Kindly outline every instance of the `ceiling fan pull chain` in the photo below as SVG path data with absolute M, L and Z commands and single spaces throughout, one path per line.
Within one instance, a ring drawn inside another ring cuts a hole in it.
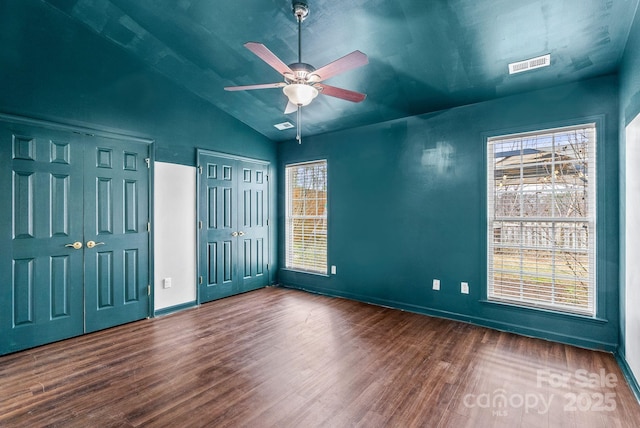
M 298 105 L 297 110 L 297 133 L 296 138 L 299 144 L 301 144 L 301 107 L 302 106 Z

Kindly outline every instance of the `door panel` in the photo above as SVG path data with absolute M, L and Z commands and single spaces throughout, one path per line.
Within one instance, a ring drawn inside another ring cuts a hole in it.
M 85 151 L 84 223 L 85 227 L 85 242 L 94 241 L 97 245 L 92 248 L 85 247 L 85 267 L 86 295 L 85 299 L 86 331 L 89 332 L 144 318 L 149 315 L 149 299 L 147 288 L 149 283 L 148 268 L 148 251 L 149 233 L 146 226 L 149 219 L 148 192 L 148 169 L 145 160 L 148 156 L 148 144 L 128 141 L 117 141 L 93 136 L 87 144 Z
M 200 178 L 200 190 L 199 199 L 200 217 L 203 223 L 200 233 L 201 240 L 200 249 L 201 269 L 200 301 L 205 302 L 234 294 L 236 289 L 234 266 L 235 262 L 234 233 L 235 229 L 233 188 L 234 184 L 234 162 L 228 159 L 210 156 L 202 159 L 203 172 Z
M 199 151 L 199 164 L 202 169 L 199 181 L 199 216 L 201 223 L 199 251 L 199 273 L 201 280 L 199 291 L 199 301 L 204 302 L 240 293 L 268 285 L 269 280 L 266 265 L 268 261 L 267 249 L 268 233 L 267 217 L 268 185 L 267 177 L 268 163 L 248 160 Z
M 0 222 L 3 249 L 0 259 L 0 353 L 10 352 L 82 334 L 83 328 L 82 251 L 65 245 L 82 241 L 82 147 L 74 144 L 75 135 L 2 122 L 0 126 L 0 167 L 1 181 L 0 204 L 3 213 Z
M 240 233 L 243 234 L 240 238 L 242 245 L 239 256 L 239 264 L 242 268 L 242 280 L 238 287 L 240 292 L 248 291 L 268 285 L 268 275 L 266 275 L 266 263 L 268 259 L 265 255 L 266 246 L 264 244 L 268 237 L 267 217 L 268 213 L 267 207 L 268 183 L 267 178 L 268 165 L 246 161 L 238 161 L 242 179 L 238 190 L 242 197 L 242 201 L 239 205 L 239 211 L 238 215 L 242 222 Z

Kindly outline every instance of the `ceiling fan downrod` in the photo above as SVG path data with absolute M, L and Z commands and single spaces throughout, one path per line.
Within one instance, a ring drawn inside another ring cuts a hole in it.
M 307 4 L 303 2 L 292 0 L 292 9 L 293 13 L 296 18 L 298 27 L 298 64 L 302 64 L 301 34 L 301 25 L 303 20 L 307 17 L 309 13 L 309 9 Z M 300 145 L 301 143 L 301 104 L 297 104 L 297 114 L 296 139 Z
M 309 13 L 309 9 L 307 4 L 303 2 L 293 0 L 292 3 L 292 9 L 293 13 L 296 18 L 298 26 L 298 63 L 302 63 L 301 38 L 301 24 L 308 15 Z

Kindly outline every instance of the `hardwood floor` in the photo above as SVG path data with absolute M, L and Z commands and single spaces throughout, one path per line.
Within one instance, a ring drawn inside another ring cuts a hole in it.
M 491 330 L 471 325 L 282 288 L 267 288 L 152 320 L 146 320 L 6 356 L 0 357 L 0 427 L 133 427 L 137 426 L 282 427 L 581 427 L 639 427 L 640 409 L 612 355 Z

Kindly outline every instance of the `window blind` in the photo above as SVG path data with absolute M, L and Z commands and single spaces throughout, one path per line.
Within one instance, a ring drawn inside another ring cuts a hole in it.
M 596 266 L 595 260 L 596 238 L 596 134 L 595 123 L 531 133 L 489 138 L 487 151 L 488 265 L 487 291 L 489 300 L 500 301 L 573 313 L 595 316 Z
M 285 236 L 286 246 L 285 250 L 286 268 L 323 274 L 327 274 L 327 160 L 286 165 L 286 238 Z

